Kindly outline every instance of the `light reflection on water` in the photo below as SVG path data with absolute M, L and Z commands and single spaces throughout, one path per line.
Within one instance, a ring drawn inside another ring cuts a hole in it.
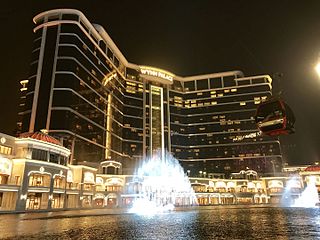
M 94 216 L 67 218 L 21 220 L 31 215 L 0 215 L 0 238 L 29 239 L 262 239 L 320 239 L 320 210 L 317 208 L 311 209 L 297 208 L 245 207 L 233 206 L 231 207 L 199 207 L 198 210 L 184 210 L 151 216 L 140 216 L 132 214 Z M 38 216 L 34 213 L 33 217 Z

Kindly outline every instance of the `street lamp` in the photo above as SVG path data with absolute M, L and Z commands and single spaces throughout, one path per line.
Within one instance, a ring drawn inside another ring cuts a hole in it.
M 315 69 L 319 77 L 320 77 L 320 63 L 319 61 L 315 67 Z

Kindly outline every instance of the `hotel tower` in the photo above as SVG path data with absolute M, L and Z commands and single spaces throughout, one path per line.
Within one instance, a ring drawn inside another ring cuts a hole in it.
M 29 79 L 21 81 L 21 97 L 18 126 L 19 132 L 34 132 L 44 129 L 51 135 L 59 139 L 63 145 L 71 150 L 71 163 L 76 164 L 83 164 L 94 166 L 105 160 L 110 160 L 122 163 L 124 173 L 130 173 L 139 160 L 156 154 L 164 156 L 167 151 L 177 158 L 190 176 L 212 176 L 217 173 L 226 173 L 237 172 L 244 169 L 252 169 L 262 174 L 277 171 L 281 168 L 282 158 L 278 139 L 260 135 L 255 124 L 254 117 L 257 106 L 272 94 L 272 79 L 267 75 L 245 77 L 241 71 L 233 71 L 193 76 L 178 76 L 166 70 L 130 63 L 121 52 L 102 26 L 90 22 L 81 11 L 70 9 L 60 9 L 43 12 L 34 17 L 34 41 Z

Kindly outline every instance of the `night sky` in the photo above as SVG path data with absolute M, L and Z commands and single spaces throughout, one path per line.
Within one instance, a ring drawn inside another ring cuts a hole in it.
M 10 1 L 0 8 L 1 40 L 1 53 L 0 106 L 1 110 L 0 125 L 0 132 L 13 135 L 16 125 L 19 85 L 19 81 L 28 77 L 33 37 L 33 16 L 43 11 L 58 8 L 74 8 L 83 12 L 90 21 L 102 25 L 107 31 L 129 62 L 162 68 L 181 76 L 202 74 L 233 70 L 242 70 L 246 76 L 265 74 L 271 75 L 274 80 L 274 90 L 283 89 L 282 97 L 292 108 L 296 117 L 296 134 L 280 137 L 285 160 L 292 164 L 302 164 L 320 161 L 320 79 L 313 69 L 320 55 L 320 1 L 246 1 L 242 0 L 226 1 L 211 0 L 157 1 L 79 1 L 32 1 L 24 0 L 22 1 Z

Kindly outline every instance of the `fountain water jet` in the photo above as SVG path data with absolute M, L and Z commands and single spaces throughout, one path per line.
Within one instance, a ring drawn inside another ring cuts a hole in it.
M 294 204 L 295 198 L 299 193 L 300 195 L 301 187 L 302 187 L 301 182 L 299 176 L 293 176 L 286 182 L 286 186 L 284 189 L 281 200 L 281 205 L 285 207 L 290 207 Z
M 136 179 L 141 185 L 139 196 L 135 200 L 130 212 L 140 214 L 153 214 L 173 210 L 175 206 L 190 206 L 198 204 L 195 195 L 195 194 L 187 177 L 177 159 L 168 153 L 166 153 L 162 159 L 160 154 L 156 154 L 151 158 L 145 159 L 136 171 Z
M 314 207 L 319 203 L 319 199 L 318 192 L 316 185 L 316 179 L 314 176 L 310 176 L 309 181 L 307 184 L 307 186 L 303 192 L 302 192 L 300 197 L 294 201 L 294 203 L 290 206 L 295 207 L 303 207 L 307 208 Z

